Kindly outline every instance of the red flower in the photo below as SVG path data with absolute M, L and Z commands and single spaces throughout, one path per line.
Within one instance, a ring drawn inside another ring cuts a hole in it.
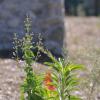
M 54 85 L 52 85 L 52 80 L 51 73 L 49 72 L 47 72 L 44 80 L 44 84 L 48 90 L 54 91 L 56 89 Z

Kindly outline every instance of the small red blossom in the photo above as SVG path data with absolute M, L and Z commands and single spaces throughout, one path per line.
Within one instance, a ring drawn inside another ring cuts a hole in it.
M 56 88 L 53 84 L 52 86 L 52 81 L 51 72 L 47 72 L 44 79 L 44 84 L 48 90 L 54 91 Z

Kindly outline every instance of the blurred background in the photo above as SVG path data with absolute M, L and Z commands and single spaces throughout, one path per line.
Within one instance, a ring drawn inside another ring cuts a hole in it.
M 81 92 L 76 92 L 76 94 L 81 96 L 83 100 L 100 100 L 100 0 L 61 0 L 62 1 L 64 2 L 63 7 L 64 11 L 63 16 L 65 31 L 65 35 L 64 39 L 65 43 L 65 49 L 67 49 L 69 58 L 72 62 L 80 64 L 83 64 L 86 69 L 86 71 L 80 72 L 80 75 L 83 79 L 80 86 L 79 87 Z M 16 62 L 10 58 L 9 57 L 11 51 L 8 50 L 8 52 L 3 50 L 2 54 L 0 51 L 0 100 L 18 100 L 19 94 L 19 85 L 23 76 L 22 67 L 19 67 L 15 66 Z M 31 0 L 31 4 L 27 1 L 23 2 L 23 6 L 18 7 L 19 3 L 14 2 L 18 0 L 13 0 L 11 5 L 7 0 L 0 0 L 0 4 L 2 4 L 2 6 L 0 6 L 0 30 L 4 30 L 0 32 L 1 39 L 0 41 L 5 41 L 8 39 L 12 40 L 11 39 L 10 35 L 6 35 L 8 34 L 8 32 L 12 33 L 17 31 L 18 30 L 22 31 L 21 28 L 23 23 L 20 22 L 24 17 L 21 16 L 25 16 L 25 11 L 30 9 L 31 8 L 26 8 L 26 6 L 30 7 L 30 5 L 32 5 L 32 2 L 37 4 L 39 3 L 35 3 L 39 0 L 34 0 L 34 2 Z M 50 7 L 54 7 L 51 2 L 51 6 L 47 6 L 50 11 L 54 12 L 54 14 L 47 15 L 46 13 L 48 12 L 42 10 L 41 7 L 40 5 L 36 5 L 39 9 L 38 13 L 37 11 L 35 12 L 38 16 L 38 18 L 42 18 L 46 19 L 45 16 L 55 15 L 59 15 L 59 13 L 58 13 L 60 9 L 59 2 L 56 6 L 58 10 L 50 10 Z M 43 28 L 44 33 L 45 31 L 44 25 L 43 23 L 45 22 L 37 23 L 38 19 L 34 21 L 35 25 L 35 33 L 36 31 L 40 32 L 40 31 L 36 29 L 40 24 Z M 43 65 L 38 65 L 38 70 L 43 70 Z M 6 12 L 6 8 L 7 10 L 9 9 L 13 12 L 14 16 L 11 15 L 9 11 Z M 33 15 L 31 11 L 31 16 L 34 16 L 31 18 L 35 19 L 34 13 Z M 54 23 L 55 25 L 54 26 L 58 24 L 55 19 Z M 62 27 L 61 26 L 57 32 L 61 31 Z M 22 12 L 23 13 L 18 13 L 21 8 Z M 17 16 L 21 17 L 23 18 L 19 20 Z M 6 32 L 7 34 L 2 34 L 2 32 Z M 10 23 L 10 27 L 6 26 Z M 50 28 L 50 30 L 46 32 L 52 32 Z M 43 1 L 47 2 L 47 0 L 40 0 Z M 50 19 L 51 27 L 52 25 L 51 21 Z M 16 28 L 17 24 L 18 25 L 17 30 Z M 15 9 L 17 6 L 18 10 Z M 56 0 L 54 2 L 56 5 Z M 6 3 L 4 2 L 8 2 L 8 4 Z M 41 10 L 44 11 L 42 13 Z M 3 44 L 3 42 L 0 43 L 1 44 Z M 59 0 L 57 0 L 57 1 L 61 1 Z M 19 27 L 20 24 L 21 27 Z M 12 29 L 14 30 L 9 30 Z M 10 44 L 6 45 L 7 46 Z M 35 5 L 34 8 L 35 9 Z
M 66 35 L 67 47 L 69 54 L 69 58 L 70 56 L 71 60 L 77 63 L 83 64 L 87 70 L 84 73 L 84 71 L 80 74 L 83 79 L 82 83 L 80 86 L 80 90 L 83 92 L 79 92 L 75 93 L 82 96 L 80 97 L 84 98 L 81 100 L 100 100 L 100 81 L 97 80 L 100 80 L 100 43 L 100 0 L 65 0 L 65 21 Z
M 100 0 L 65 0 L 65 11 L 66 15 L 70 15 L 69 16 L 71 15 L 72 16 L 99 16 L 100 14 Z

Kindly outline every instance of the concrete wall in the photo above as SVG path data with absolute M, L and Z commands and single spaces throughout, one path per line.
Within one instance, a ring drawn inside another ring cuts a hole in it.
M 19 33 L 19 35 L 22 35 L 23 33 L 23 22 L 26 14 L 28 13 L 32 19 L 32 29 L 33 33 L 37 34 L 41 32 L 44 38 L 44 42 L 46 47 L 53 50 L 55 52 L 59 53 L 63 44 L 64 30 L 64 24 L 63 20 L 64 16 L 64 7 L 63 5 L 64 1 L 62 0 L 0 0 L 0 49 L 5 49 L 12 48 L 12 44 L 13 34 L 15 32 Z

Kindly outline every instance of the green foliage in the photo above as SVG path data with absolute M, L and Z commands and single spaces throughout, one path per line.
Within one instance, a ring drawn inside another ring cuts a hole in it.
M 77 86 L 79 81 L 76 74 L 74 72 L 75 70 L 79 70 L 83 68 L 82 65 L 79 65 L 73 64 L 69 62 L 65 63 L 65 60 L 60 58 L 58 60 L 54 58 L 52 54 L 49 54 L 51 53 L 47 51 L 48 56 L 52 59 L 52 63 L 50 62 L 46 62 L 45 64 L 49 66 L 53 69 L 52 75 L 53 83 L 57 90 L 56 92 L 57 92 L 56 98 L 58 99 L 56 100 L 80 100 L 78 97 L 71 95 L 72 91 L 74 91 L 77 87 L 75 86 Z
M 25 62 L 24 73 L 25 71 L 25 78 L 23 84 L 22 83 L 20 93 L 21 95 L 20 100 L 81 100 L 78 97 L 73 95 L 72 92 L 74 92 L 77 87 L 79 81 L 76 74 L 75 75 L 74 71 L 82 69 L 82 67 L 81 65 L 77 65 L 69 62 L 65 63 L 67 62 L 63 59 L 62 58 L 56 59 L 55 58 L 49 51 L 44 49 L 40 44 L 41 44 L 41 41 L 39 41 L 37 46 L 34 46 L 32 43 L 32 35 L 30 33 L 30 29 L 31 25 L 30 22 L 31 22 L 27 16 L 25 23 L 25 31 L 26 33 L 24 37 L 22 38 L 20 42 L 15 42 L 16 45 L 15 48 L 16 50 L 15 55 L 18 54 L 18 48 L 21 47 L 22 55 L 23 53 L 23 58 Z M 46 65 L 50 66 L 52 73 L 50 73 L 51 77 L 50 75 L 46 80 L 46 84 L 44 84 L 45 75 L 43 74 L 36 74 L 33 69 L 32 66 L 32 64 L 36 62 L 37 56 L 32 50 L 35 48 L 38 48 L 38 51 L 40 51 L 48 55 L 52 61 L 53 62 L 45 62 Z M 19 43 L 20 45 L 20 46 L 17 44 L 16 43 Z M 16 41 L 18 40 L 15 37 Z
M 42 81 L 43 80 L 41 76 L 40 78 L 40 75 L 36 75 L 33 70 L 32 68 L 32 64 L 33 64 L 35 60 L 32 59 L 35 57 L 34 51 L 33 53 L 32 49 L 34 48 L 32 42 L 32 35 L 28 32 L 30 32 L 30 29 L 29 29 L 31 25 L 29 24 L 30 22 L 28 15 L 25 21 L 25 26 L 26 26 L 25 30 L 26 32 L 25 36 L 21 39 L 21 42 L 20 39 L 18 43 L 17 41 L 18 41 L 15 37 L 15 44 L 18 46 L 15 46 L 15 53 L 13 53 L 17 55 L 18 54 L 18 49 L 21 47 L 20 51 L 21 50 L 22 51 L 24 62 L 25 60 L 25 65 L 24 69 L 26 76 L 25 74 L 25 79 L 22 85 L 21 86 L 21 98 L 19 99 L 24 100 L 43 100 L 42 95 L 41 97 L 42 91 L 44 89 L 40 89 L 43 87 L 41 87 Z M 20 43 L 20 46 L 17 44 Z M 17 57 L 19 56 L 15 56 Z

